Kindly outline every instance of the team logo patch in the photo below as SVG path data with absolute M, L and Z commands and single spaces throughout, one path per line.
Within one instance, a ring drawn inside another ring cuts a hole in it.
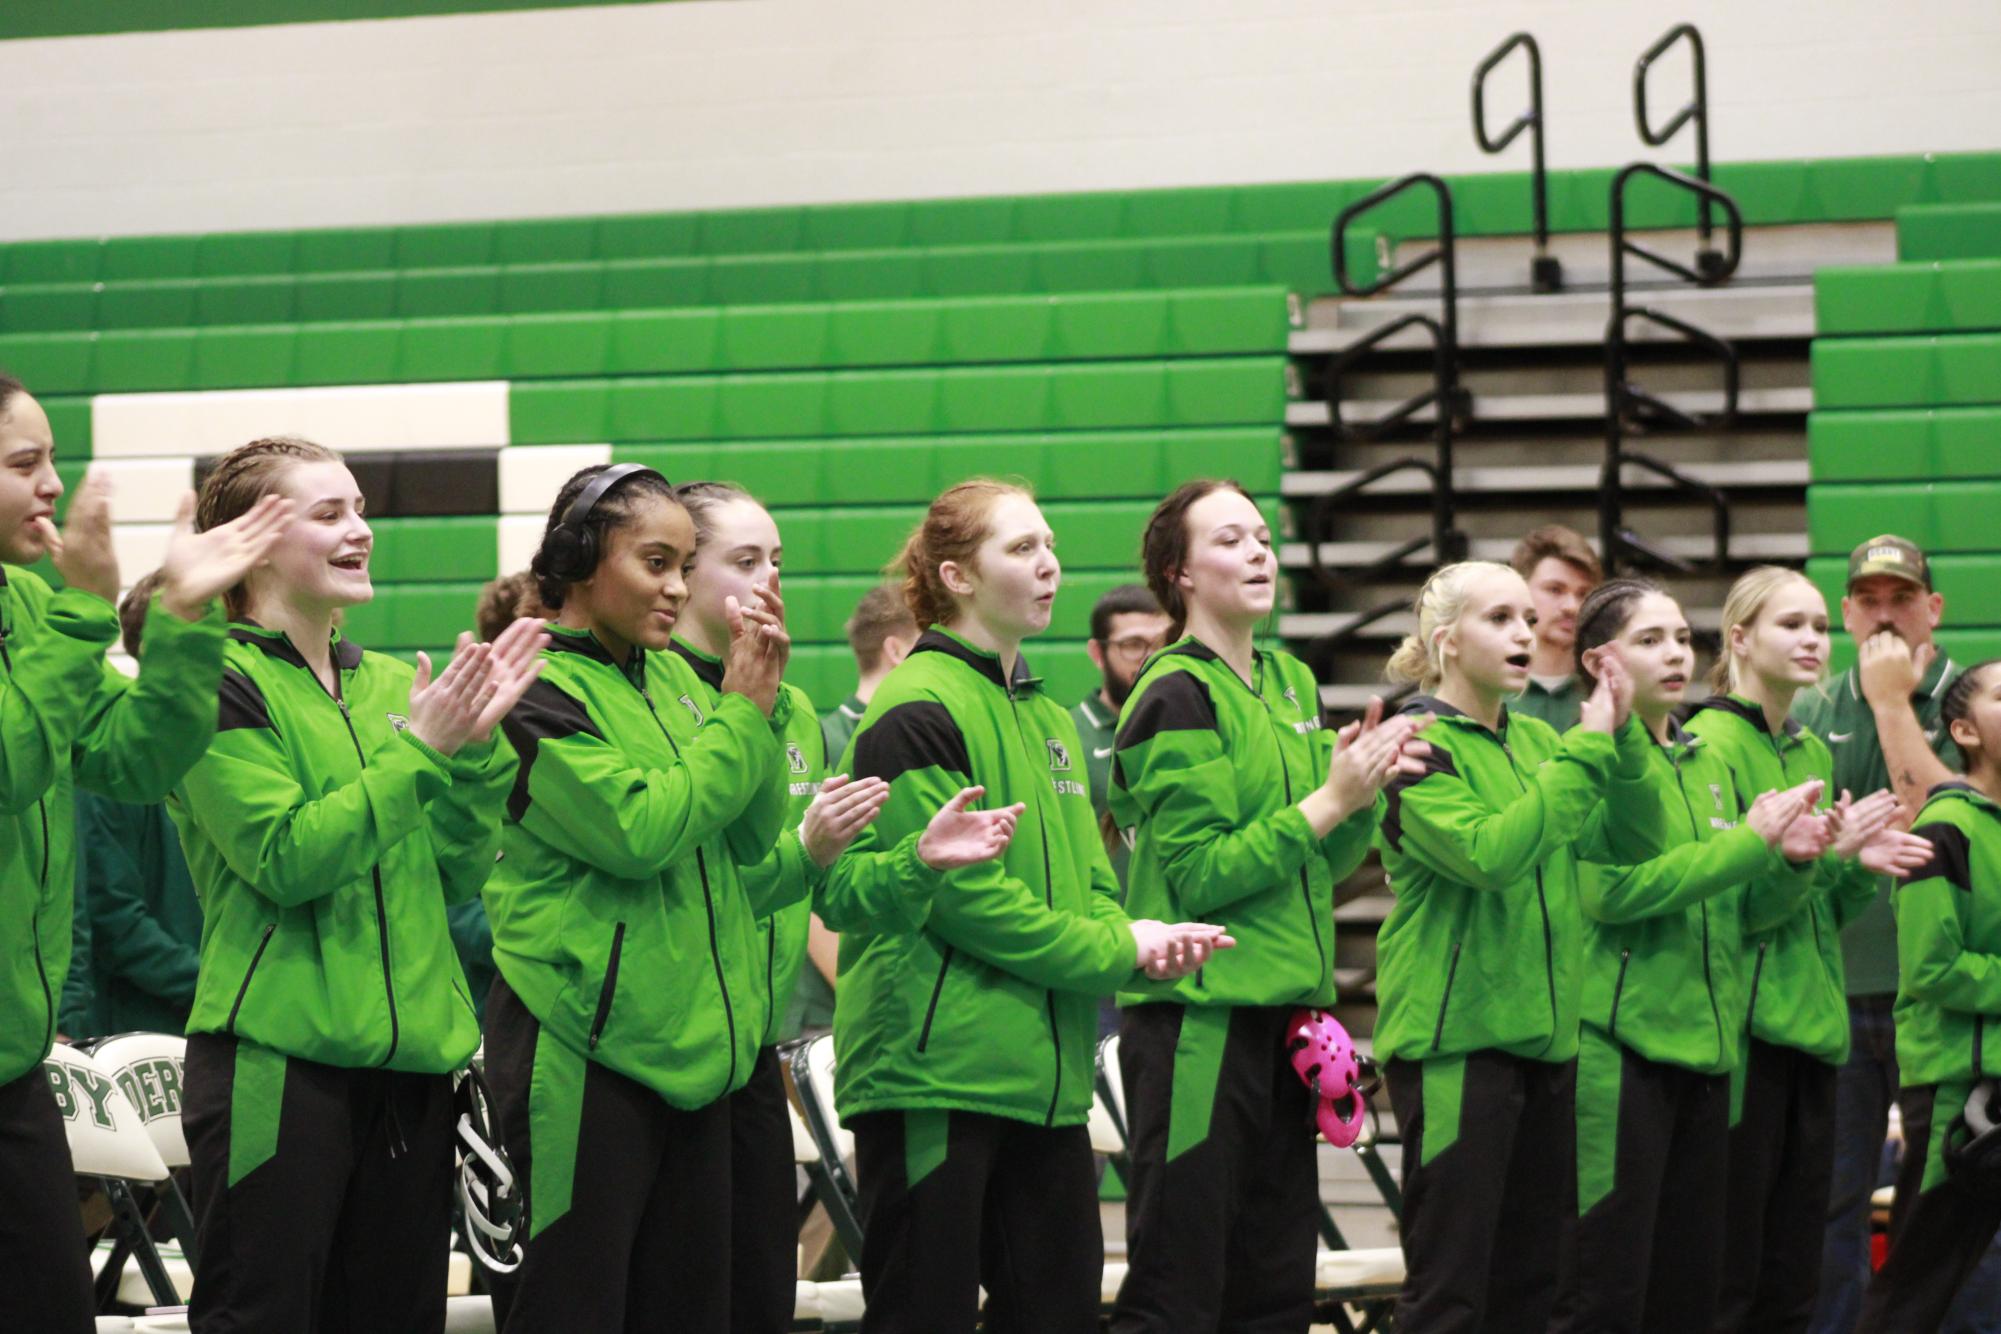
M 399 731 L 407 730 L 410 724 L 407 716 L 389 711 L 385 716 L 392 727 Z
M 1712 783 L 1708 785 L 1717 811 L 1721 812 L 1726 809 L 1724 803 L 1720 785 Z
M 786 748 L 786 753 L 790 770 L 793 774 L 805 774 L 808 770 L 808 763 L 805 755 L 800 746 L 795 743 L 787 743 Z
M 1289 685 L 1284 689 L 1282 697 L 1294 706 L 1295 708 L 1299 707 L 1299 701 L 1295 687 Z
M 705 722 L 705 713 L 690 695 L 684 693 L 679 696 L 679 702 L 685 706 L 691 714 L 698 726 Z
M 1050 766 L 1053 771 L 1069 771 L 1072 766 L 1071 758 L 1066 746 L 1057 739 L 1051 738 L 1046 740 L 1050 761 Z

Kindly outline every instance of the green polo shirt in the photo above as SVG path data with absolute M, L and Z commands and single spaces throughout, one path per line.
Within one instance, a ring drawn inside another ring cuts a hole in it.
M 866 704 L 857 696 L 852 695 L 835 709 L 821 716 L 821 725 L 830 774 L 843 772 L 840 768 L 848 742 L 866 711 Z
M 1085 747 L 1091 800 L 1095 813 L 1102 819 L 1107 808 L 1112 753 L 1118 718 L 1116 712 L 1107 708 L 1095 689 L 1071 710 L 1081 743 Z M 1123 897 L 1130 854 L 1128 846 L 1122 837 L 1110 850 L 1110 857 Z
M 1581 677 L 1573 674 L 1554 690 L 1548 689 L 1532 678 L 1522 693 L 1508 703 L 1509 713 L 1534 717 L 1547 723 L 1562 735 L 1578 723 L 1582 703 L 1587 694 Z
M 1871 708 L 1860 692 L 1857 671 L 1853 668 L 1796 697 L 1792 716 L 1827 743 L 1832 755 L 1835 792 L 1845 788 L 1859 798 L 1890 784 Z M 1894 916 L 1889 902 L 1890 878 L 1882 877 L 1875 901 L 1843 929 L 1842 942 L 1848 996 L 1895 994 L 1899 975 Z M 1913 709 L 1932 749 L 1948 767 L 1958 772 L 1960 758 L 1940 718 L 1944 696 L 1960 670 L 1942 650 L 1912 697 Z

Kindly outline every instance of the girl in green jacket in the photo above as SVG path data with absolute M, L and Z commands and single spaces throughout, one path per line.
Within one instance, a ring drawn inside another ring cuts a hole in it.
M 1142 558 L 1148 585 L 1171 621 L 1171 644 L 1147 663 L 1124 707 L 1116 737 L 1111 783 L 1113 818 L 1137 832 L 1126 905 L 1151 917 L 1204 919 L 1230 932 L 1239 947 L 1169 987 L 1124 991 L 1119 1060 L 1129 1121 L 1128 1269 L 1111 1326 L 1116 1331 L 1298 1330 L 1311 1321 L 1319 1205 L 1312 1095 L 1291 1067 L 1285 1032 L 1296 1008 L 1334 1004 L 1334 889 L 1365 857 L 1375 826 L 1375 794 L 1402 763 L 1418 769 L 1415 717 L 1379 722 L 1380 705 L 1340 737 L 1322 727 L 1318 684 L 1298 658 L 1256 646 L 1257 628 L 1273 611 L 1277 567 L 1266 522 L 1253 500 L 1234 482 L 1194 481 L 1180 487 L 1157 507 L 1145 531 Z
M 297 1327 L 442 1328 L 446 1264 L 438 1239 L 451 1227 L 452 1073 L 474 1053 L 479 1031 L 447 926 L 447 904 L 476 894 L 492 865 L 514 756 L 491 733 L 534 676 L 540 623 L 523 620 L 493 645 L 473 645 L 468 633 L 442 673 L 363 650 L 335 629 L 340 610 L 369 600 L 372 539 L 359 487 L 337 453 L 301 439 L 255 441 L 221 458 L 203 485 L 196 519 L 204 530 L 227 524 L 275 493 L 292 501 L 297 515 L 267 559 L 226 595 L 231 619 L 215 740 L 179 787 L 174 812 L 205 917 L 186 1061 L 184 1122 L 192 1161 L 200 1248 L 191 1307 L 194 1330 Z
M 1615 655 L 1607 655 L 1577 727 L 1563 738 L 1539 719 L 1512 715 L 1503 703 L 1526 685 L 1533 641 L 1531 593 L 1519 575 L 1499 564 L 1469 562 L 1444 567 L 1428 580 L 1416 603 L 1418 628 L 1390 660 L 1388 675 L 1425 691 L 1403 708 L 1435 718 L 1423 733 L 1431 748 L 1421 775 L 1400 775 L 1387 789 L 1378 840 L 1396 903 L 1378 936 L 1380 1012 L 1374 1039 L 1404 1142 L 1403 1241 L 1408 1270 L 1396 1317 L 1399 1330 L 1544 1330 L 1556 1291 L 1560 1240 L 1574 1212 L 1574 1116 L 1582 931 L 1576 885 L 1579 856 L 1630 863 L 1659 852 L 1663 812 L 1644 778 L 1653 743 L 1629 711 L 1632 683 Z
M 193 495 L 183 498 L 165 553 L 155 608 L 138 649 L 139 679 L 127 678 L 104 659 L 120 628 L 113 608 L 121 581 L 112 536 L 109 480 L 95 471 L 82 483 L 59 533 L 52 519 L 65 489 L 55 470 L 53 433 L 46 412 L 18 380 L 0 373 L 0 1180 L 7 1182 L 7 1207 L 0 1214 L 0 1271 L 9 1275 L 8 1316 L 22 1328 L 73 1333 L 91 1328 L 91 1277 L 77 1231 L 75 1179 L 63 1123 L 41 1068 L 54 1040 L 57 1004 L 69 968 L 76 855 L 73 795 L 76 784 L 124 802 L 157 802 L 199 756 L 215 730 L 214 698 L 222 662 L 223 620 L 212 599 L 268 553 L 290 518 L 289 502 L 275 497 L 230 526 L 200 535 L 192 532 Z M 47 557 L 64 583 L 60 592 L 23 568 Z
M 797 1192 L 791 1122 L 776 1044 L 798 1035 L 787 1027 L 793 989 L 805 962 L 813 902 L 804 896 L 757 921 L 757 957 L 763 961 L 756 1001 L 764 1013 L 761 1041 L 749 1082 L 732 1097 L 731 1324 L 734 1334 L 782 1334 L 793 1325 L 797 1276 Z M 719 702 L 729 631 L 727 601 L 751 602 L 758 586 L 776 583 L 782 559 L 781 537 L 770 513 L 746 492 L 727 483 L 697 482 L 676 486 L 676 495 L 695 525 L 696 555 L 686 574 L 688 598 L 671 647 L 703 685 L 702 706 L 712 710 Z M 760 863 L 740 868 L 746 880 L 787 881 L 818 889 L 834 859 L 876 815 L 889 791 L 879 777 L 853 782 L 828 775 L 829 763 L 815 708 L 802 690 L 787 684 L 792 708 L 778 780 L 785 790 L 785 818 L 776 845 Z
M 1785 873 L 1788 857 L 1810 863 L 1823 849 L 1827 830 L 1811 813 L 1821 787 L 1816 779 L 1742 803 L 1729 770 L 1707 744 L 1682 732 L 1672 716 L 1693 674 L 1690 630 L 1678 604 L 1651 581 L 1625 577 L 1598 586 L 1578 610 L 1575 641 L 1582 681 L 1594 688 L 1605 659 L 1615 655 L 1633 680 L 1633 709 L 1653 741 L 1646 772 L 1650 799 L 1666 810 L 1665 852 L 1636 864 L 1581 864 L 1583 1001 L 1576 1099 L 1578 1210 L 1553 1329 L 1568 1331 L 1676 1331 L 1709 1329 L 1723 1270 L 1729 1078 L 1741 1048 L 1738 891 L 1751 878 Z
M 1741 898 L 1744 985 L 1743 1052 L 1733 1074 L 1725 1272 L 1713 1328 L 1721 1330 L 1804 1330 L 1814 1310 L 1832 1171 L 1835 1072 L 1847 1057 L 1850 1030 L 1839 940 L 1840 928 L 1876 896 L 1870 872 L 1899 875 L 1923 861 L 1930 845 L 1889 827 L 1899 807 L 1887 788 L 1856 802 L 1843 792 L 1822 817 L 1830 822 L 1830 844 L 1810 873 L 1752 879 Z M 1710 675 L 1714 694 L 1691 715 L 1686 730 L 1710 746 L 1731 773 L 1740 804 L 1765 791 L 1815 780 L 1830 788 L 1833 770 L 1827 745 L 1789 716 L 1795 695 L 1821 678 L 1830 645 L 1824 597 L 1803 574 L 1779 567 L 1759 567 L 1735 581 L 1724 604 L 1722 652 Z
M 696 527 L 664 476 L 631 464 L 582 469 L 557 494 L 534 566 L 543 604 L 557 613 L 541 676 L 505 721 L 521 761 L 507 805 L 501 860 L 485 893 L 499 974 L 488 1003 L 487 1067 L 508 1154 L 527 1183 L 527 1239 L 506 1328 L 513 1332 L 624 1329 L 630 1312 L 672 1312 L 678 1329 L 713 1334 L 731 1330 L 731 1096 L 748 1083 L 765 1040 L 768 954 L 759 949 L 758 922 L 809 891 L 805 878 L 749 875 L 772 855 L 787 814 L 786 743 L 794 701 L 780 683 L 790 644 L 776 587 L 753 583 L 748 602 L 724 598 L 728 643 L 714 692 L 669 645 L 689 598 L 685 572 L 697 550 Z M 951 867 L 994 855 L 1008 833 L 1004 818 L 967 812 L 961 799 L 920 829 L 913 861 Z M 856 901 L 892 912 L 905 885 L 892 883 L 890 899 Z
M 955 486 L 935 500 L 899 558 L 913 619 L 927 628 L 911 653 L 878 688 L 848 750 L 858 776 L 888 781 L 889 801 L 832 869 L 834 881 L 877 875 L 935 880 L 918 843 L 925 817 L 943 800 L 976 784 L 1018 822 L 1000 860 L 947 873 L 920 930 L 885 924 L 843 933 L 835 1025 L 837 1106 L 855 1135 L 865 1241 L 861 1263 L 870 1334 L 969 1334 L 979 1317 L 979 1289 L 988 1291 L 985 1329 L 1013 1334 L 1085 1334 L 1096 1329 L 1103 1250 L 1087 1118 L 1091 1103 L 1097 997 L 1131 984 L 1142 969 L 1162 978 L 1194 971 L 1226 937 L 1218 927 L 1130 920 L 1123 911 L 1089 797 L 1088 774 L 1069 710 L 1043 690 L 1021 651 L 1023 641 L 1047 628 L 1061 576 L 1052 534 L 1029 493 L 1015 486 L 980 479 Z
M 1959 676 L 1943 701 L 1941 719 L 1961 753 L 1965 778 L 1933 787 L 1913 831 L 1931 845 L 1932 854 L 1894 894 L 1901 981 L 1895 1009 L 1902 1103 L 1920 1113 L 1907 1118 L 1888 1257 L 1866 1291 L 1858 1329 L 1868 1334 L 1921 1333 L 1942 1328 L 1955 1297 L 2001 1226 L 2001 1200 L 1968 1188 L 1947 1165 L 1947 1145 L 1978 1086 L 1994 1121 L 1993 1092 L 2001 1075 L 2001 658 L 1979 664 Z

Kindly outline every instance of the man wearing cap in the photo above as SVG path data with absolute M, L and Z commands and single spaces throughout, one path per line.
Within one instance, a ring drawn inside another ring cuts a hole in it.
M 1797 697 L 1793 716 L 1827 742 L 1834 759 L 1834 786 L 1860 796 L 1890 785 L 1910 815 L 1921 807 L 1930 788 L 1953 777 L 1958 755 L 1939 719 L 1942 702 L 1959 669 L 1933 642 L 1945 603 L 1932 587 L 1927 557 L 1913 542 L 1887 533 L 1864 542 L 1852 552 L 1841 607 L 1844 627 L 1859 645 L 1857 666 Z M 1899 978 L 1894 921 L 1885 877 L 1874 904 L 1846 926 L 1841 937 L 1851 1022 L 1852 1051 L 1837 1080 L 1834 1173 L 1818 1303 L 1811 1328 L 1817 1334 L 1846 1334 L 1853 1329 L 1870 1270 L 1869 1197 L 1877 1184 L 1890 1102 L 1899 1090 L 1892 1011 Z M 2001 1328 L 2001 1307 L 1989 1309 L 2001 1278 L 2001 1262 L 1992 1251 L 1962 1293 L 1946 1329 L 1968 1331 Z

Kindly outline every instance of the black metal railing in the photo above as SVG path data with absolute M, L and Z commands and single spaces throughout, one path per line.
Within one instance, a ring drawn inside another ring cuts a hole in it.
M 1525 131 L 1532 131 L 1531 195 L 1535 249 L 1531 264 L 1531 288 L 1538 292 L 1552 292 L 1562 288 L 1561 262 L 1548 252 L 1548 222 L 1542 72 L 1539 45 L 1529 32 L 1516 32 L 1494 49 L 1476 68 L 1472 82 L 1472 114 L 1475 139 L 1482 151 L 1492 156 L 1501 153 Z M 1498 137 L 1488 134 L 1484 98 L 1487 76 L 1518 48 L 1525 52 L 1529 79 L 1529 108 L 1514 119 Z
M 1633 76 L 1634 109 L 1640 139 L 1651 148 L 1664 147 L 1685 125 L 1693 124 L 1695 144 L 1695 177 L 1706 185 L 1711 184 L 1705 46 L 1699 31 L 1689 22 L 1674 26 L 1642 54 L 1636 63 Z M 1681 41 L 1691 48 L 1692 96 L 1659 130 L 1652 126 L 1648 110 L 1648 77 L 1654 62 Z M 1719 282 L 1729 275 L 1723 266 L 1723 256 L 1713 248 L 1713 223 L 1711 197 L 1704 195 L 1696 200 L 1697 229 L 1700 240 L 1695 266 L 1701 282 Z
M 1411 311 L 1376 327 L 1332 357 L 1324 370 L 1330 425 L 1339 438 L 1356 442 L 1373 442 L 1431 409 L 1433 457 L 1411 455 L 1371 467 L 1340 487 L 1315 497 L 1305 526 L 1311 573 L 1324 588 L 1338 589 L 1381 576 L 1427 548 L 1436 564 L 1464 559 L 1468 541 L 1457 525 L 1452 456 L 1457 422 L 1470 412 L 1470 401 L 1459 381 L 1455 232 L 1450 187 L 1432 173 L 1413 173 L 1388 183 L 1352 202 L 1333 221 L 1331 236 L 1333 271 L 1339 291 L 1352 298 L 1374 296 L 1436 265 L 1440 276 L 1438 316 Z M 1430 481 L 1431 531 L 1403 542 L 1359 569 L 1350 566 L 1338 580 L 1321 552 L 1341 503 L 1384 478 L 1407 472 L 1418 472 Z M 1357 220 L 1407 192 L 1420 189 L 1432 191 L 1436 206 L 1435 245 L 1364 284 L 1353 280 L 1346 261 L 1348 232 Z M 1420 329 L 1432 345 L 1431 385 L 1370 422 L 1349 421 L 1342 412 L 1341 385 L 1344 374 L 1363 358 L 1404 331 Z M 1318 652 L 1329 654 L 1369 626 L 1408 605 L 1402 598 L 1360 613 L 1317 642 Z
M 1600 548 L 1608 567 L 1617 568 L 1628 554 L 1672 569 L 1689 570 L 1696 566 L 1658 549 L 1628 527 L 1624 519 L 1624 465 L 1631 464 L 1663 478 L 1677 491 L 1707 501 L 1713 514 L 1713 563 L 1719 571 L 1728 564 L 1730 528 L 1727 498 L 1722 490 L 1693 477 L 1656 456 L 1627 447 L 1627 431 L 1662 427 L 1701 430 L 1732 424 L 1738 413 L 1742 361 L 1733 343 L 1652 306 L 1630 304 L 1625 263 L 1631 256 L 1698 285 L 1724 280 L 1734 273 L 1742 257 L 1743 221 L 1736 200 L 1709 182 L 1651 163 L 1633 163 L 1616 174 L 1611 185 L 1609 207 L 1611 316 L 1605 342 L 1606 446 L 1599 497 Z M 1626 234 L 1626 192 L 1632 181 L 1646 176 L 1690 193 L 1723 212 L 1727 226 L 1727 245 L 1707 274 L 1629 239 Z M 1722 366 L 1721 410 L 1713 415 L 1685 411 L 1635 384 L 1630 375 L 1628 324 L 1641 319 L 1714 356 Z

